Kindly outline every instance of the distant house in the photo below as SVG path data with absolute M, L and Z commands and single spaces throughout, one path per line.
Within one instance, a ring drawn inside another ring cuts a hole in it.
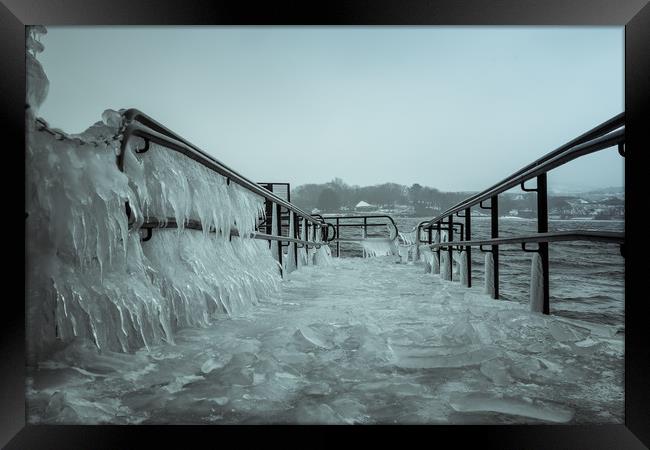
M 376 205 L 372 205 L 364 201 L 359 201 L 355 206 L 355 210 L 363 212 L 372 211 L 376 209 Z

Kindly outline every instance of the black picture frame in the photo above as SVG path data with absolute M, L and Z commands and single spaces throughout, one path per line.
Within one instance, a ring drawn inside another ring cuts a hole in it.
M 466 0 L 389 2 L 382 0 L 355 0 L 292 4 L 266 2 L 253 6 L 242 2 L 194 0 L 109 0 L 0 0 L 0 96 L 5 174 L 12 174 L 24 165 L 25 43 L 25 26 L 34 24 L 55 25 L 241 25 L 603 25 L 625 26 L 625 100 L 626 122 L 625 207 L 626 258 L 625 263 L 625 425 L 553 426 L 514 426 L 294 427 L 238 427 L 90 426 L 25 426 L 25 352 L 24 305 L 5 286 L 0 363 L 2 382 L 0 388 L 0 444 L 9 449 L 64 448 L 133 448 L 156 445 L 154 441 L 191 447 L 199 446 L 198 433 L 214 445 L 226 445 L 223 440 L 230 438 L 243 444 L 254 438 L 271 439 L 281 432 L 306 445 L 328 441 L 339 444 L 342 432 L 346 441 L 354 434 L 404 435 L 416 432 L 426 445 L 437 445 L 444 440 L 456 447 L 471 445 L 482 448 L 564 448 L 613 449 L 644 448 L 650 445 L 650 353 L 645 299 L 641 294 L 645 284 L 644 264 L 640 257 L 643 213 L 642 154 L 648 147 L 649 126 L 643 120 L 648 114 L 650 100 L 650 7 L 647 0 L 510 0 L 490 1 Z M 6 223 L 13 225 L 13 206 L 20 213 L 22 199 L 15 193 L 15 182 L 6 183 L 4 202 L 10 201 L 12 207 L 5 207 Z M 15 251 L 17 259 L 7 255 L 5 271 L 17 271 L 5 275 L 5 280 L 19 280 L 20 260 L 24 261 L 24 248 Z M 5 239 L 11 243 L 18 240 L 7 229 Z

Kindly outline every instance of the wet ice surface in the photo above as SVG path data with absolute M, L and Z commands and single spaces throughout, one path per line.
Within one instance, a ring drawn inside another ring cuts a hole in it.
M 244 314 L 218 320 L 209 328 L 179 330 L 175 345 L 163 344 L 129 354 L 98 352 L 92 343 L 74 343 L 31 372 L 27 382 L 29 419 L 33 423 L 202 423 L 206 424 L 297 423 L 349 424 L 356 423 L 623 423 L 623 340 L 613 327 L 530 313 L 527 304 L 493 300 L 482 294 L 483 287 L 468 289 L 425 273 L 422 264 L 398 264 L 395 257 L 334 259 L 332 265 L 304 267 L 288 276 L 279 292 Z

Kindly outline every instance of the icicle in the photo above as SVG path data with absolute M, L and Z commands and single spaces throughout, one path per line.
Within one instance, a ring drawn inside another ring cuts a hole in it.
M 459 265 L 460 277 L 460 281 L 462 286 L 468 286 L 467 265 L 468 267 L 467 260 L 467 253 L 466 251 L 462 251 L 461 253 L 460 251 L 460 261 Z
M 271 217 L 272 223 L 271 229 L 271 233 L 274 237 L 278 235 L 278 221 L 276 216 L 277 214 L 277 209 L 278 209 L 274 203 L 272 203 L 272 207 L 273 213 Z M 278 261 L 278 251 L 279 241 L 272 240 L 270 246 L 271 254 L 276 261 Z
M 442 264 L 441 262 L 441 276 L 443 280 L 452 281 L 452 261 L 450 260 L 448 252 L 445 251 L 441 253 Z
M 361 242 L 361 245 L 364 251 L 364 257 L 389 256 L 393 254 L 397 253 L 394 241 L 388 239 L 374 238 L 370 238 Z M 401 252 L 404 247 L 399 247 L 399 252 Z
M 441 276 L 443 280 L 452 281 L 452 271 L 453 261 L 450 257 L 448 249 L 444 249 L 441 253 Z M 446 231 L 443 231 L 441 238 L 442 242 L 448 242 L 448 235 Z
M 542 261 L 539 253 L 533 253 L 532 257 L 531 266 L 530 298 L 530 308 L 531 312 L 542 313 L 543 309 L 544 296 L 543 287 L 544 282 L 543 278 Z
M 433 256 L 432 265 L 432 274 L 440 274 L 441 269 L 440 265 L 440 261 L 437 249 L 436 251 L 432 251 Z M 440 241 L 440 233 L 436 230 L 433 235 L 433 243 L 439 243 Z
M 440 274 L 441 270 L 440 269 L 440 264 L 439 257 L 437 252 L 433 252 L 432 263 L 432 269 L 431 273 L 434 274 Z
M 289 243 L 288 250 L 286 257 L 285 270 L 289 273 L 293 272 L 296 268 L 296 262 L 295 243 Z M 289 231 L 289 236 L 293 238 L 295 235 L 295 231 L 294 214 L 290 212 Z
M 431 273 L 432 269 L 433 259 L 433 255 L 429 247 L 425 245 L 422 245 L 420 251 L 420 258 L 424 263 L 424 273 Z
M 490 295 L 490 296 L 494 297 L 494 264 L 493 257 L 491 252 L 486 252 L 485 257 L 485 293 Z

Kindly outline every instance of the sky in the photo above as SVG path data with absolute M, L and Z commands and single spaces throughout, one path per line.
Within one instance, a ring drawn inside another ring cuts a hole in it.
M 624 27 L 289 27 L 177 26 L 51 27 L 41 40 L 46 50 L 38 56 L 50 81 L 49 94 L 38 114 L 52 125 L 70 133 L 79 133 L 100 119 L 104 109 L 138 108 L 251 180 L 260 182 L 323 183 L 339 177 L 349 184 L 368 185 L 390 182 L 408 185 L 418 183 L 444 190 L 479 191 L 624 110 Z M 568 190 L 623 186 L 623 161 L 614 147 L 573 161 L 549 174 L 549 189 Z

